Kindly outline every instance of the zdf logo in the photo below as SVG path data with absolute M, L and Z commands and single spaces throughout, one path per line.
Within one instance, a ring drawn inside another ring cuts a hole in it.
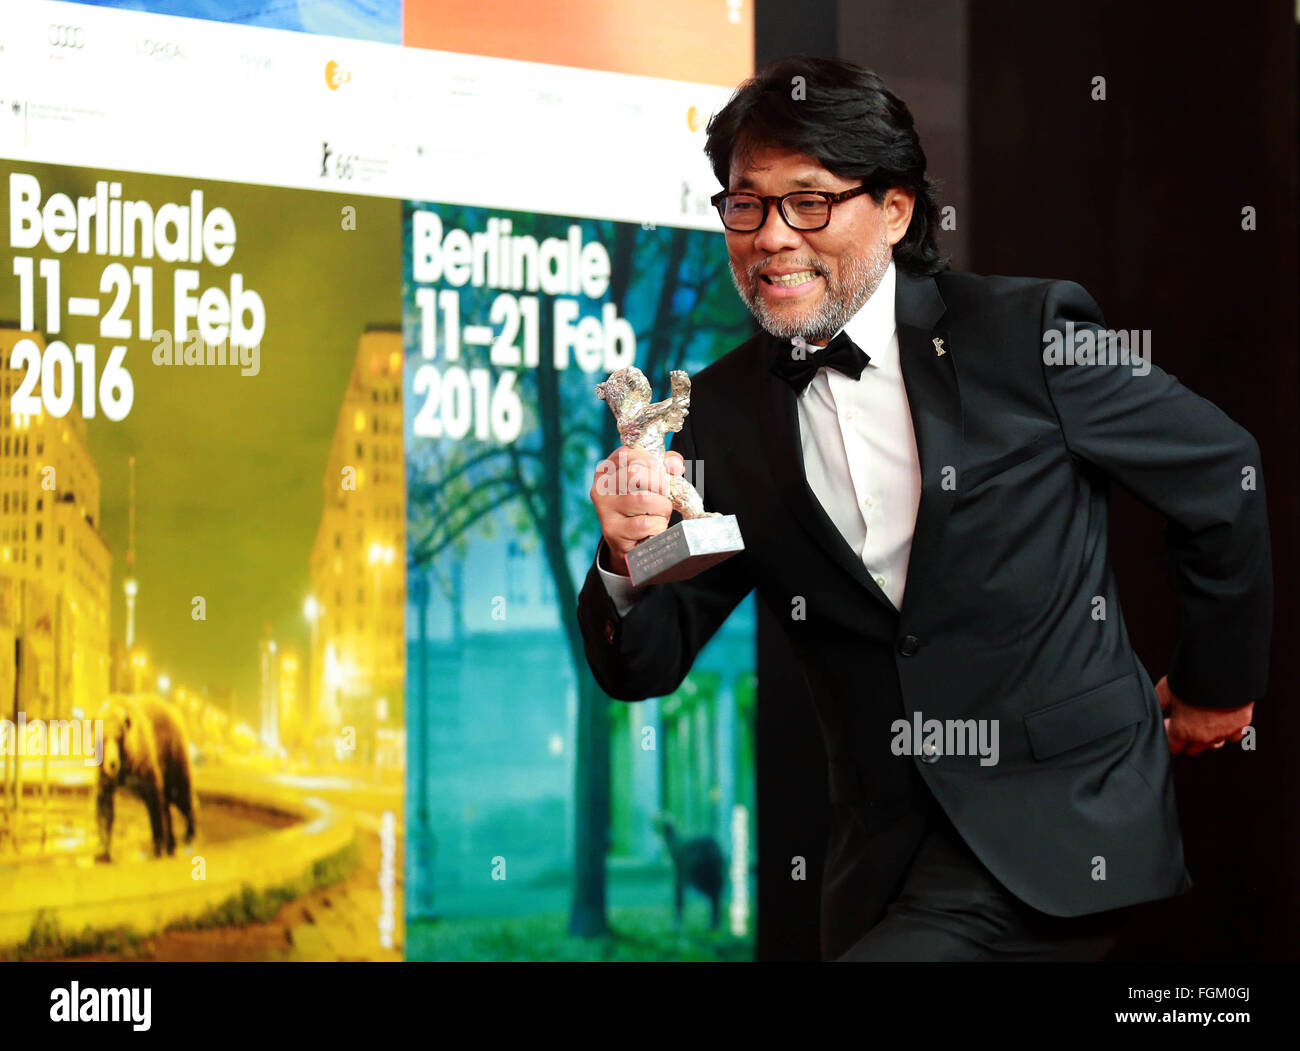
M 343 84 L 351 80 L 352 72 L 344 69 L 336 62 L 332 60 L 325 65 L 325 76 L 328 87 L 332 90 L 336 90 Z
M 47 32 L 47 41 L 51 46 L 79 49 L 84 48 L 84 28 L 76 26 L 49 24 Z

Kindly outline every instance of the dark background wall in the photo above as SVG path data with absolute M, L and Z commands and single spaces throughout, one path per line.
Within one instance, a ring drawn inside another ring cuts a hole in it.
M 1027 0 L 870 0 L 784 4 L 757 0 L 756 60 L 798 53 L 844 57 L 876 70 L 912 110 L 943 205 L 955 206 L 957 229 L 942 233 L 941 247 L 958 270 L 1075 279 L 1093 293 L 1111 328 L 1151 329 L 1153 361 L 1250 430 L 1260 443 L 1270 511 L 1276 592 L 1271 694 L 1255 710 L 1258 749 L 1175 758 L 1175 776 L 1189 869 L 1197 885 L 1192 894 L 1140 910 L 1116 958 L 1136 960 L 1300 959 L 1300 839 L 1293 816 L 1300 801 L 1300 778 L 1287 753 L 1300 741 L 1300 719 L 1287 667 L 1298 637 L 1295 548 L 1300 525 L 1297 345 L 1297 28 L 1290 0 L 1210 8 L 1213 19 L 1184 2 L 1040 4 Z M 828 820 L 824 753 L 807 698 L 778 626 L 761 612 L 759 725 L 760 959 L 817 959 L 817 900 Z M 1178 610 L 1162 545 L 1164 520 L 1119 489 L 1112 491 L 1111 550 L 1131 639 L 1154 680 L 1166 672 L 1175 640 Z M 805 882 L 790 879 L 793 856 L 809 860 Z M 1105 77 L 1106 101 L 1093 100 L 1093 77 Z M 1256 211 L 1257 230 L 1241 229 L 1245 206 Z

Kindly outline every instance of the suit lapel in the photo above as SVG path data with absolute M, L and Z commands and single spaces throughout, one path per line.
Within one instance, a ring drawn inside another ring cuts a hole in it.
M 896 313 L 901 365 L 916 440 L 922 487 L 909 557 L 903 609 L 914 610 L 926 591 L 927 575 L 936 565 L 947 517 L 956 498 L 957 474 L 962 455 L 963 421 L 953 350 L 948 341 L 948 327 L 939 325 L 946 308 L 933 277 L 916 278 L 899 271 L 897 277 Z M 942 355 L 935 339 L 942 339 Z
M 932 331 L 944 312 L 944 305 L 932 278 L 915 279 L 897 271 L 896 310 L 902 371 L 915 431 L 921 465 L 922 494 L 909 565 L 905 602 L 915 593 L 914 584 L 925 562 L 924 549 L 937 543 L 955 492 L 943 489 L 943 465 L 957 466 L 961 443 L 961 414 L 951 354 L 935 355 Z M 778 490 L 803 529 L 846 573 L 891 611 L 895 608 L 836 527 L 808 484 L 803 459 L 796 396 L 790 386 L 766 370 L 777 354 L 784 352 L 789 343 L 763 333 L 764 350 L 759 399 L 761 442 Z

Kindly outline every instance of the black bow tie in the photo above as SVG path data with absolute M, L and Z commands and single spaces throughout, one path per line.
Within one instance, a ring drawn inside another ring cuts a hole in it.
M 869 356 L 850 339 L 842 330 L 822 350 L 814 350 L 804 345 L 793 345 L 786 351 L 778 356 L 771 369 L 772 373 L 789 383 L 796 395 L 802 393 L 819 369 L 826 367 L 833 368 L 854 380 L 858 380 L 869 361 Z

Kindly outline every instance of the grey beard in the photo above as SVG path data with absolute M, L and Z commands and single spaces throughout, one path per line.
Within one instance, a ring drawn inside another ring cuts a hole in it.
M 892 248 L 883 236 L 878 244 L 861 256 L 850 256 L 841 261 L 841 281 L 832 283 L 824 267 L 812 259 L 796 259 L 792 264 L 808 266 L 826 280 L 826 290 L 816 306 L 807 316 L 791 318 L 774 316 L 758 287 L 760 272 L 771 260 L 763 260 L 748 268 L 748 282 L 742 281 L 733 262 L 730 267 L 732 279 L 738 293 L 762 328 L 774 336 L 790 340 L 801 338 L 812 345 L 822 345 L 841 331 L 879 286 L 892 257 Z

